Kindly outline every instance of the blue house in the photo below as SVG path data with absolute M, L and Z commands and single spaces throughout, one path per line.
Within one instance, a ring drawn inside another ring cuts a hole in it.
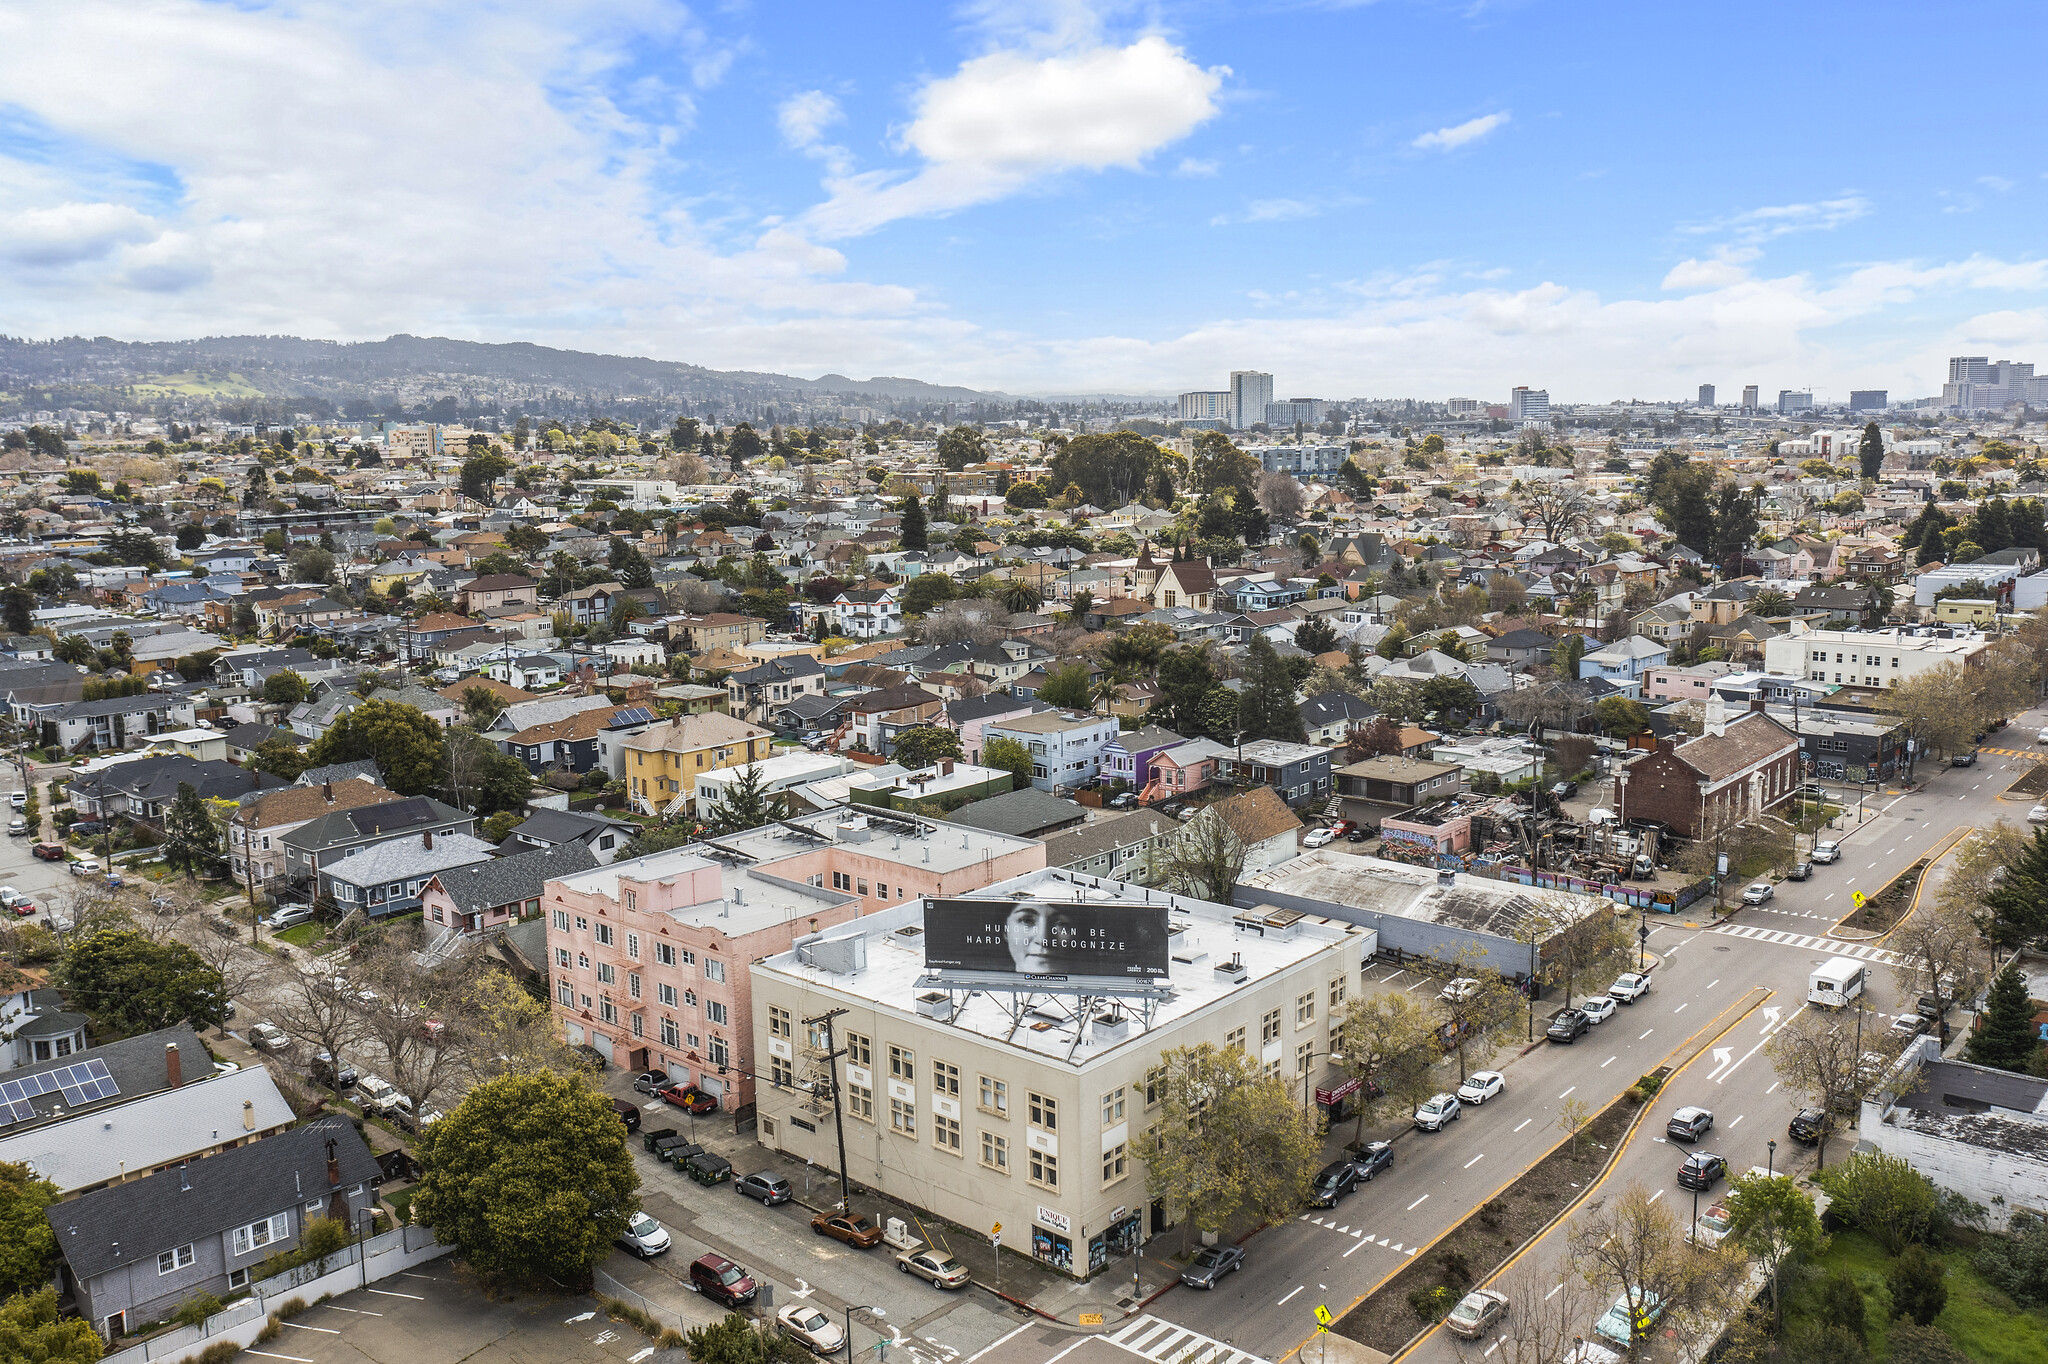
M 1232 583 L 1219 590 L 1218 597 L 1229 597 L 1232 608 L 1241 612 L 1256 612 L 1293 604 L 1308 598 L 1312 580 L 1278 580 L 1260 581 L 1252 580 Z
M 1634 699 L 1642 699 L 1641 677 L 1649 669 L 1662 665 L 1669 656 L 1668 646 L 1646 636 L 1630 634 L 1580 658 L 1578 675 L 1581 680 L 1600 679 L 1614 687 L 1615 693 Z

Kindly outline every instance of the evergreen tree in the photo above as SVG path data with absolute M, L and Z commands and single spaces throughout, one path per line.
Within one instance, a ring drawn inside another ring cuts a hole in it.
M 758 459 L 764 454 L 766 446 L 751 424 L 743 421 L 734 428 L 727 440 L 726 454 L 733 472 L 739 472 L 749 460 Z
M 164 820 L 165 838 L 163 852 L 166 862 L 185 871 L 188 879 L 215 866 L 220 860 L 220 838 L 205 802 L 192 783 L 182 782 L 178 785 L 176 799 Z
M 1290 670 L 1269 641 L 1260 633 L 1251 639 L 1243 690 L 1239 693 L 1238 725 L 1247 740 L 1269 739 L 1298 743 L 1305 742 L 1306 732 L 1295 702 L 1295 684 Z
M 619 537 L 612 536 L 607 563 L 617 581 L 627 588 L 642 588 L 651 586 L 653 579 L 651 567 L 638 549 Z
M 1381 658 L 1396 659 L 1400 658 L 1411 635 L 1404 622 L 1397 620 L 1386 632 L 1375 647 L 1375 651 Z
M 901 522 L 899 530 L 899 542 L 904 549 L 921 552 L 927 550 L 927 516 L 922 500 L 914 493 L 905 496 L 901 509 Z
M 1987 1007 L 1977 1031 L 1968 1044 L 1967 1057 L 1974 1063 L 2015 1071 L 2024 1071 L 2040 1047 L 2023 976 L 2014 960 L 1994 980 L 1989 991 Z
M 2010 949 L 2048 932 L 2048 829 L 2037 830 L 2019 861 L 2006 868 L 2006 875 L 1982 900 L 1990 915 L 1985 935 L 1997 946 Z
M 6 627 L 11 634 L 27 635 L 33 626 L 32 613 L 36 604 L 35 594 L 18 584 L 10 584 L 0 594 L 0 617 L 4 617 Z
M 1968 524 L 1968 539 L 1982 546 L 1987 553 L 1993 553 L 2011 546 L 2012 536 L 2008 505 L 2004 499 L 1993 497 L 1980 504 Z
M 1201 649 L 1183 646 L 1169 650 L 1160 657 L 1157 676 L 1161 694 L 1149 713 L 1153 722 L 1178 734 L 1193 736 L 1203 732 L 1204 703 L 1215 682 L 1214 673 Z
M 1718 563 L 1724 563 L 1751 547 L 1757 536 L 1760 525 L 1753 496 L 1731 482 L 1721 487 L 1713 515 L 1713 542 L 1709 557 Z
M 1879 426 L 1875 421 L 1870 421 L 1866 426 L 1861 436 L 1858 453 L 1861 477 L 1876 480 L 1880 471 L 1884 454 L 1883 441 Z
M 758 764 L 749 764 L 740 774 L 706 810 L 705 821 L 712 835 L 724 835 L 757 828 L 783 815 L 785 803 L 780 795 L 769 796 L 764 793 L 764 776 Z

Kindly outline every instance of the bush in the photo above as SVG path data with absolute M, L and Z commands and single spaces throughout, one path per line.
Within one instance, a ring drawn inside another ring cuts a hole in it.
M 1425 1322 L 1434 1323 L 1443 1320 L 1462 1297 L 1460 1292 L 1447 1286 L 1440 1286 L 1432 1289 L 1412 1289 L 1407 1296 L 1407 1301 L 1418 1317 Z
M 241 1352 L 242 1347 L 231 1341 L 222 1340 L 209 1345 L 196 1354 L 183 1357 L 177 1364 L 225 1364 Z
M 1989 1281 L 2012 1298 L 2022 1303 L 2048 1303 L 2048 1221 L 2032 1213 L 2014 1212 L 2006 1234 L 1986 1238 L 1973 1257 L 1973 1264 Z
M 281 1320 L 277 1314 L 273 1313 L 267 1319 L 265 1324 L 260 1330 L 254 1339 L 254 1344 L 264 1344 L 273 1340 L 281 1334 L 283 1328 Z
M 295 1296 L 282 1303 L 273 1315 L 280 1320 L 288 1320 L 307 1309 L 307 1304 L 303 1299 Z
M 1890 1253 L 1896 1255 L 1909 1243 L 1926 1241 L 1933 1226 L 1938 1206 L 1933 1184 L 1902 1158 L 1881 1154 L 1856 1154 L 1841 1164 L 1815 1175 L 1815 1179 L 1833 1200 L 1831 1211 L 1842 1220 L 1872 1235 Z
M 1490 1230 L 1497 1230 L 1504 1223 L 1506 1216 L 1506 1208 L 1499 1199 L 1493 1199 L 1482 1205 L 1478 1212 L 1478 1217 L 1482 1226 Z
M 1866 1305 L 1863 1293 L 1854 1276 L 1846 1267 L 1837 1266 L 1817 1283 L 1812 1292 L 1812 1309 L 1815 1320 L 1824 1327 L 1836 1328 L 1860 1343 L 1866 1339 Z
M 1888 1269 L 1887 1280 L 1893 1315 L 1908 1318 L 1920 1326 L 1930 1326 L 1948 1302 L 1948 1291 L 1945 1281 L 1946 1265 L 1921 1246 L 1916 1244 L 1907 1246 Z
M 1970 1364 L 1970 1359 L 1940 1330 L 1902 1321 L 1892 1327 L 1887 1339 L 1887 1364 Z
M 209 1293 L 201 1293 L 183 1304 L 170 1320 L 185 1326 L 200 1326 L 209 1317 L 223 1310 L 225 1304 L 216 1296 Z

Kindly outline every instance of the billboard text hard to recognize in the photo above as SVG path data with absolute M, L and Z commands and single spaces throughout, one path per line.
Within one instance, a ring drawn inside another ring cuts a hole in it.
M 1108 905 L 1063 902 L 939 899 L 931 901 L 925 915 L 925 967 L 929 970 L 1050 977 L 1117 978 L 1139 980 L 1162 979 L 1168 975 L 1169 951 L 1166 905 Z

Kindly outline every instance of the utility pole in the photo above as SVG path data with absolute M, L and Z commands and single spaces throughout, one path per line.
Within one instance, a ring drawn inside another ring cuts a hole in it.
M 850 1183 L 848 1174 L 840 1087 L 836 1061 L 845 1053 L 837 1048 L 833 1020 L 849 1011 L 844 1008 L 837 1008 L 815 1017 L 803 1020 L 807 1028 L 822 1028 L 824 1034 L 828 1079 L 832 1099 L 839 1161 L 839 1172 L 842 1191 L 841 1210 L 850 1213 Z

